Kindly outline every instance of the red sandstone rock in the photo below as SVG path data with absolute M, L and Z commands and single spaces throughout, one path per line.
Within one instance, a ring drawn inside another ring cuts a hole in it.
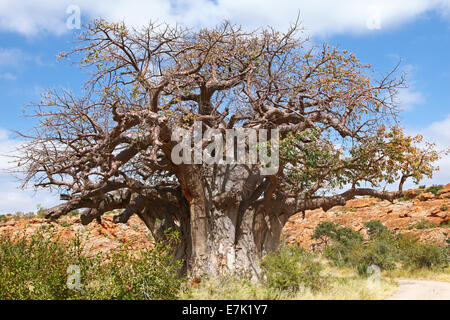
M 438 191 L 438 195 L 450 194 L 450 184 L 448 184 L 442 187 L 444 188 Z
M 435 195 L 431 193 L 427 192 L 423 193 L 421 193 L 419 197 L 420 200 L 423 201 L 427 201 L 432 199 L 435 198 Z
M 447 237 L 445 233 L 450 234 L 450 229 L 447 224 L 450 219 L 449 213 L 440 210 L 444 205 L 450 207 L 450 199 L 441 199 L 437 198 L 432 195 L 424 201 L 417 199 L 410 201 L 397 201 L 393 204 L 387 201 L 382 201 L 367 197 L 348 201 L 345 207 L 335 207 L 326 213 L 320 209 L 306 212 L 306 219 L 301 219 L 301 213 L 292 217 L 286 226 L 283 231 L 287 240 L 298 244 L 306 249 L 310 250 L 319 249 L 321 245 L 318 240 L 311 239 L 315 227 L 320 223 L 324 221 L 330 221 L 355 230 L 356 231 L 360 230 L 365 235 L 367 234 L 364 229 L 364 223 L 373 220 L 378 220 L 391 230 L 404 234 L 410 234 L 416 236 L 423 241 L 428 241 L 436 243 L 445 244 Z M 425 220 L 437 226 L 434 228 L 419 230 L 415 229 L 414 225 L 423 220 Z
M 16 235 L 24 235 L 28 237 L 34 234 L 42 233 L 47 234 L 54 240 L 70 241 L 79 235 L 84 249 L 89 254 L 94 254 L 101 251 L 118 250 L 125 244 L 131 244 L 129 249 L 152 248 L 152 243 L 149 231 L 142 221 L 137 217 L 133 216 L 126 225 L 117 225 L 112 222 L 112 216 L 103 216 L 101 225 L 94 222 L 87 226 L 81 226 L 79 218 L 64 217 L 61 221 L 54 222 L 43 219 L 33 219 L 10 222 L 0 224 L 0 237 L 7 234 Z M 62 221 L 67 224 L 61 225 Z

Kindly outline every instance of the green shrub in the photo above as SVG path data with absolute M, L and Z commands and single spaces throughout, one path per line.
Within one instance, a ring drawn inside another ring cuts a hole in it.
M 59 225 L 66 228 L 69 227 L 70 227 L 70 223 L 66 221 L 63 221 L 59 222 Z
M 323 251 L 323 256 L 332 262 L 338 267 L 343 267 L 347 265 L 349 265 L 349 254 L 351 250 L 348 246 L 343 245 L 339 243 L 334 243 L 326 246 Z M 358 248 L 360 246 L 354 245 Z
M 175 261 L 171 249 L 176 243 L 177 239 L 177 233 L 167 233 L 168 242 L 162 243 L 156 243 L 152 250 L 144 250 L 136 252 L 125 250 L 122 252 L 113 252 L 105 256 L 102 260 L 108 259 L 112 262 L 103 265 L 95 272 L 89 275 L 87 281 L 89 283 L 86 292 L 89 299 L 138 300 L 171 300 L 176 299 L 177 295 L 184 280 L 180 275 L 180 271 L 183 265 L 182 261 Z
M 328 238 L 335 242 L 339 243 L 345 246 L 350 246 L 356 243 L 362 242 L 363 238 L 361 234 L 349 228 L 344 227 L 340 227 L 340 226 L 334 223 L 328 221 L 324 221 L 317 226 L 316 227 L 314 232 L 311 238 L 314 239 L 324 239 Z
M 427 192 L 429 192 L 435 195 L 435 196 L 437 195 L 439 191 L 443 189 L 443 186 L 441 185 L 434 185 L 430 187 L 425 190 Z
M 402 268 L 409 269 L 419 269 L 424 268 L 432 270 L 437 270 L 446 268 L 449 264 L 450 250 L 448 246 L 445 247 L 430 243 L 422 243 L 413 237 L 394 234 L 378 221 L 366 222 L 365 226 L 369 229 L 370 240 L 365 243 L 361 241 L 339 241 L 341 238 L 334 236 L 334 240 L 324 248 L 323 255 L 337 266 L 340 267 L 347 266 L 354 267 L 360 275 L 366 274 L 367 268 L 371 265 L 375 265 L 384 270 L 392 270 L 401 265 Z M 317 235 L 327 234 L 332 236 L 332 232 L 339 229 L 338 225 L 330 224 L 324 224 L 317 230 Z
M 46 214 L 46 209 L 39 204 L 37 206 L 36 216 L 40 218 L 44 218 Z
M 400 236 L 398 240 L 398 244 L 400 251 L 400 258 L 403 265 L 406 268 L 415 270 L 424 268 L 434 270 L 444 269 L 449 265 L 450 259 L 450 253 L 448 245 L 446 247 L 430 243 L 422 243 L 414 238 L 406 236 Z
M 367 268 L 372 265 L 376 265 L 384 270 L 392 270 L 396 268 L 397 252 L 395 244 L 390 233 L 384 232 L 366 244 L 362 242 L 355 243 L 351 246 L 346 246 L 339 243 L 334 243 L 326 247 L 323 252 L 324 256 L 334 263 L 336 266 L 341 267 L 346 266 L 355 267 L 360 275 L 366 274 Z
M 371 238 L 375 238 L 387 232 L 389 232 L 388 228 L 383 225 L 380 221 L 376 220 L 377 221 L 370 221 L 365 223 L 364 225 L 368 230 L 369 235 Z
M 262 260 L 261 265 L 265 281 L 270 288 L 278 290 L 286 290 L 294 292 L 298 291 L 302 286 L 309 288 L 314 291 L 319 289 L 325 285 L 326 279 L 321 275 L 322 265 L 316 260 L 314 255 L 297 246 L 282 246 L 275 252 L 265 256 Z
M 41 235 L 38 235 L 27 241 L 24 237 L 20 238 L 2 237 L 0 244 L 0 299 L 28 299 L 61 299 L 76 298 L 76 292 L 71 291 L 67 288 L 66 281 L 68 276 L 66 272 L 68 266 L 76 264 L 82 267 L 86 267 L 86 260 L 78 254 L 77 248 L 75 244 L 65 244 L 57 242 L 53 242 Z
M 369 266 L 374 265 L 378 266 L 381 270 L 394 270 L 396 267 L 396 263 L 398 260 L 398 252 L 391 234 L 383 233 L 374 240 L 365 245 L 355 248 L 348 254 L 349 258 L 349 264 L 356 267 L 357 271 L 360 275 L 367 275 L 367 270 Z
M 135 251 L 125 250 L 89 257 L 83 254 L 80 245 L 80 239 L 76 238 L 72 243 L 53 241 L 41 235 L 35 236 L 31 239 L 3 237 L 0 243 L 0 299 L 28 300 L 57 299 L 61 300 L 76 299 L 175 299 L 184 280 L 179 276 L 182 265 L 181 261 L 175 261 L 172 254 L 172 247 L 176 238 L 176 234 L 168 233 L 166 244 L 157 243 L 153 249 Z M 81 276 L 81 290 L 70 290 L 67 286 L 68 275 L 67 268 L 73 264 L 80 268 Z
M 327 244 L 323 252 L 324 256 L 333 262 L 336 266 L 341 267 L 347 265 L 349 262 L 349 253 L 353 248 L 362 246 L 363 238 L 361 234 L 349 228 L 342 227 L 334 223 L 324 221 L 317 226 L 312 236 L 313 239 L 322 239 Z M 327 238 L 331 240 L 331 244 L 328 244 Z
M 409 230 L 415 229 L 422 230 L 435 228 L 438 226 L 424 219 L 419 220 L 419 221 L 412 225 L 407 228 Z

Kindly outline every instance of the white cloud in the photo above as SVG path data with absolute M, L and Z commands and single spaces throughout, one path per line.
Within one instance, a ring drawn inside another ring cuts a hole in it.
M 425 136 L 430 138 L 434 142 L 438 145 L 443 147 L 450 148 L 450 113 L 444 120 L 435 122 L 428 126 L 428 127 L 421 131 Z
M 24 70 L 29 63 L 39 66 L 44 66 L 49 65 L 42 61 L 41 57 L 37 55 L 33 55 L 23 51 L 23 50 L 16 48 L 8 48 L 0 47 L 0 80 L 7 81 L 13 81 L 17 79 L 17 74 Z
M 44 207 L 48 208 L 57 204 L 58 202 L 57 196 L 47 191 L 43 191 L 35 192 L 30 189 L 23 190 L 20 188 L 21 184 L 13 175 L 6 173 L 6 170 L 11 168 L 15 165 L 9 156 L 13 154 L 15 149 L 20 145 L 21 141 L 16 140 L 11 138 L 9 132 L 1 128 L 0 129 L 0 214 L 9 213 L 14 213 L 18 211 L 27 212 L 36 211 L 37 204 L 40 204 Z
M 20 190 L 20 183 L 9 176 L 5 175 L 0 175 L 0 214 L 20 212 L 36 212 L 37 206 L 39 204 L 45 208 L 49 208 L 58 204 L 57 197 L 49 192 L 43 191 L 35 192 L 28 190 Z
M 8 72 L 4 73 L 0 73 L 0 80 L 2 80 L 13 81 L 17 79 L 18 78 L 14 75 Z
M 397 95 L 394 98 L 395 103 L 398 105 L 401 111 L 409 111 L 413 110 L 416 105 L 424 104 L 426 100 L 424 96 L 421 92 L 417 90 L 416 85 L 415 77 L 414 75 L 416 71 L 417 67 L 411 64 L 407 64 L 402 68 L 404 73 L 406 77 L 406 83 L 409 85 L 405 88 L 400 88 Z M 394 54 L 389 55 L 396 61 L 401 61 L 400 56 Z
M 18 64 L 25 59 L 25 55 L 20 49 L 14 48 L 1 48 L 0 46 L 0 67 L 8 67 L 20 65 Z
M 0 128 L 0 141 L 2 141 L 8 139 L 8 135 L 9 136 L 7 131 L 3 129 Z
M 64 13 L 65 1 L 54 1 L 48 0 L 38 1 L 26 0 L 22 1 L 0 0 L 0 28 L 6 31 L 12 31 L 27 35 L 35 35 L 42 31 L 46 31 L 57 34 L 65 33 L 64 26 L 64 20 L 61 19 Z
M 397 95 L 396 100 L 399 106 L 402 111 L 411 111 L 414 107 L 416 105 L 422 104 L 425 102 L 425 98 L 421 92 L 417 91 L 410 87 L 407 88 L 401 89 L 400 89 Z
M 372 30 L 388 28 L 411 20 L 423 13 L 432 10 L 437 10 L 443 14 L 450 9 L 450 0 L 379 0 L 365 1 L 343 0 L 320 0 L 316 1 L 302 0 L 280 0 L 276 1 L 248 0 L 244 1 L 234 0 L 176 0 L 172 1 L 162 0 L 120 0 L 116 1 L 102 0 L 97 1 L 85 0 L 71 1 L 65 0 L 58 1 L 48 0 L 37 1 L 31 0 L 0 0 L 0 29 L 17 32 L 26 35 L 36 35 L 42 32 L 61 34 L 67 31 L 66 20 L 69 16 L 66 12 L 68 6 L 74 4 L 80 7 L 83 20 L 101 16 L 112 20 L 123 19 L 129 23 L 137 25 L 145 24 L 150 19 L 171 22 L 179 22 L 191 26 L 212 26 L 225 19 L 253 28 L 263 25 L 272 25 L 279 28 L 286 28 L 296 17 L 299 10 L 305 26 L 313 34 L 324 34 L 348 32 L 362 32 Z
M 0 172 L 1 172 L 9 168 L 11 165 L 9 162 L 11 161 L 9 157 L 8 157 L 19 144 L 19 142 L 9 138 L 9 133 L 5 130 L 0 128 Z
M 444 120 L 435 122 L 424 128 L 417 130 L 408 130 L 408 134 L 413 135 L 420 134 L 424 136 L 424 140 L 430 142 L 435 143 L 437 150 L 445 150 L 450 148 L 450 114 L 448 114 Z M 445 156 L 436 163 L 441 169 L 435 173 L 432 179 L 424 179 L 421 184 L 431 185 L 432 184 L 446 184 L 450 183 L 450 155 Z M 414 187 L 411 183 L 406 187 Z

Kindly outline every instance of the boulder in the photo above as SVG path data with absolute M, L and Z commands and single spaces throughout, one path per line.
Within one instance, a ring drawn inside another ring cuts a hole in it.
M 425 192 L 425 193 L 420 194 L 419 199 L 422 201 L 427 201 L 435 198 L 435 195 L 429 192 Z
M 413 199 L 417 197 L 423 190 L 421 189 L 413 189 L 409 190 L 406 190 L 404 193 L 405 197 L 410 198 L 408 199 Z
M 450 184 L 448 184 L 442 187 L 444 188 L 438 191 L 438 195 L 441 195 L 450 194 Z

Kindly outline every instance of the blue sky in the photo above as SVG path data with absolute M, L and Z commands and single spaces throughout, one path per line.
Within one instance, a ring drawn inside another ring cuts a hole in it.
M 0 154 L 9 153 L 19 142 L 9 130 L 25 130 L 32 127 L 34 120 L 21 117 L 23 107 L 33 101 L 39 101 L 39 95 L 43 88 L 66 87 L 78 92 L 88 75 L 69 63 L 56 60 L 57 54 L 70 48 L 79 30 L 68 30 L 67 20 L 74 11 L 67 12 L 69 5 L 78 6 L 82 22 L 100 16 L 112 20 L 124 19 L 127 23 L 138 26 L 153 18 L 171 23 L 179 22 L 192 27 L 211 26 L 226 18 L 251 29 L 269 24 L 283 30 L 296 18 L 298 11 L 311 40 L 318 43 L 325 41 L 354 52 L 361 61 L 369 63 L 381 72 L 386 72 L 402 59 L 401 69 L 407 72 L 409 88 L 401 91 L 398 98 L 399 105 L 405 110 L 401 115 L 402 123 L 410 134 L 420 133 L 441 148 L 450 148 L 450 29 L 450 0 L 407 0 L 387 1 L 383 0 L 363 1 L 337 0 L 307 1 L 218 0 L 214 1 L 202 0 L 101 1 L 64 1 L 0 0 Z M 18 183 L 5 173 L 0 173 L 0 213 L 35 210 L 38 203 L 47 207 L 57 203 L 57 197 L 45 191 L 35 194 L 29 190 L 22 191 L 17 189 Z M 450 160 L 447 156 L 440 162 L 441 170 L 429 183 L 450 183 Z M 8 166 L 6 157 L 0 157 L 0 170 Z

